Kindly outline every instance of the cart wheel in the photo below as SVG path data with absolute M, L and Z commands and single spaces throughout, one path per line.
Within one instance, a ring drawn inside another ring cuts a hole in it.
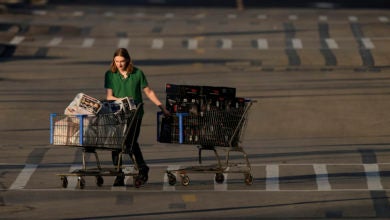
M 143 183 L 142 179 L 138 176 L 134 176 L 133 181 L 133 185 L 134 183 L 135 188 L 140 188 L 140 187 Z
M 78 186 L 80 189 L 84 189 L 85 185 L 85 182 L 84 178 L 80 177 L 78 177 Z
M 96 176 L 96 182 L 97 186 L 101 187 L 103 185 L 104 181 L 103 177 L 101 176 Z
M 224 177 L 223 173 L 216 173 L 215 177 L 215 181 L 220 184 L 224 182 Z
M 68 184 L 68 181 L 66 176 L 62 176 L 61 179 L 62 183 L 62 187 L 65 188 L 67 188 Z
M 188 176 L 187 175 L 183 175 L 181 179 L 181 182 L 183 186 L 188 186 L 190 182 L 190 180 Z
M 170 185 L 172 186 L 176 184 L 176 176 L 170 172 L 167 173 L 168 179 L 169 186 Z
M 247 174 L 245 174 L 245 184 L 248 185 L 252 185 L 253 183 L 253 176 L 249 173 Z

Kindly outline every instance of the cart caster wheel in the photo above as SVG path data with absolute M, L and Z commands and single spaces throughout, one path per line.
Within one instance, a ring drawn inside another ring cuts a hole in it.
M 103 177 L 101 176 L 96 176 L 96 185 L 100 187 L 103 185 L 104 181 Z
M 169 172 L 167 173 L 168 179 L 169 186 L 170 185 L 172 186 L 176 184 L 176 176 L 173 174 Z
M 138 177 L 134 177 L 133 181 L 135 182 L 133 183 L 135 187 L 136 188 L 140 188 L 141 185 L 142 187 L 143 183 L 142 179 Z
M 248 185 L 252 185 L 253 183 L 253 176 L 250 174 L 245 174 L 245 184 Z
M 82 177 L 78 177 L 78 183 L 77 184 L 78 188 L 83 189 L 84 189 L 86 184 L 84 179 Z
M 188 186 L 190 182 L 190 180 L 188 176 L 187 175 L 183 175 L 181 179 L 181 182 L 183 186 Z
M 220 184 L 223 183 L 225 178 L 224 177 L 223 173 L 216 173 L 215 177 L 215 181 Z
M 63 188 L 67 188 L 68 184 L 68 181 L 66 176 L 62 176 L 64 177 L 61 177 L 62 185 Z

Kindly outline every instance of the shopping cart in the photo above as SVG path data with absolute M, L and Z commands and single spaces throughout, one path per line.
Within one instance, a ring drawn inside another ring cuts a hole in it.
M 211 173 L 215 173 L 215 181 L 218 183 L 223 183 L 225 179 L 224 173 L 243 173 L 246 185 L 252 185 L 253 181 L 253 177 L 251 173 L 251 166 L 246 153 L 241 145 L 241 143 L 248 120 L 249 111 L 251 107 L 256 101 L 247 99 L 242 107 L 236 108 L 232 108 L 221 110 L 212 110 L 197 114 L 183 113 L 177 113 L 168 118 L 163 116 L 160 111 L 157 115 L 157 126 L 158 142 L 197 145 L 198 149 L 198 160 L 199 165 L 170 170 L 166 170 L 169 185 L 176 185 L 176 177 L 175 173 L 180 176 L 182 185 L 187 186 L 190 181 L 187 173 L 194 173 L 198 172 Z M 202 165 L 202 150 L 210 150 L 214 152 L 216 158 L 217 164 L 209 165 Z M 234 163 L 230 161 L 230 152 L 237 152 L 242 153 L 245 163 Z M 225 159 L 223 163 L 217 150 L 222 149 L 226 152 Z
M 97 186 L 102 186 L 104 182 L 103 176 L 119 176 L 124 175 L 133 177 L 134 186 L 138 188 L 142 184 L 142 180 L 138 176 L 138 168 L 136 165 L 134 156 L 131 153 L 131 148 L 135 142 L 134 131 L 139 124 L 140 116 L 140 108 L 144 104 L 140 103 L 135 110 L 122 111 L 114 113 L 91 115 L 74 115 L 50 114 L 50 144 L 54 145 L 74 147 L 82 147 L 82 168 L 74 170 L 68 173 L 63 173 L 57 174 L 61 179 L 63 188 L 67 188 L 68 184 L 68 176 L 77 176 L 77 186 L 81 189 L 85 187 L 85 176 L 92 176 L 96 177 L 96 182 Z M 102 168 L 97 151 L 103 151 L 120 151 L 118 163 L 112 168 Z M 94 154 L 96 161 L 96 167 L 91 168 L 87 168 L 86 154 Z M 124 156 L 129 154 L 130 161 L 133 165 L 132 169 L 125 165 Z

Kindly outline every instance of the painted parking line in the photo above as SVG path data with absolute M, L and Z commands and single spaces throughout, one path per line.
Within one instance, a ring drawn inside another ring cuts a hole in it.
M 236 19 L 237 17 L 237 15 L 235 14 L 228 14 L 227 17 L 229 19 Z
M 266 191 L 279 191 L 279 165 L 266 165 Z
M 257 39 L 257 48 L 260 49 L 267 49 L 269 48 L 267 39 Z
M 106 17 L 110 17 L 114 16 L 114 13 L 110 11 L 108 11 L 104 13 L 105 18 Z
M 364 35 L 362 26 L 357 22 L 351 22 L 350 25 L 351 30 L 354 36 L 356 41 L 359 45 L 359 54 L 360 54 L 363 66 L 373 66 L 375 65 L 375 61 L 370 49 L 367 48 L 367 46 L 374 46 L 372 45 L 374 44 L 370 45 L 370 41 L 365 40 L 364 42 L 362 39 L 367 39 Z
M 323 15 L 320 15 L 318 18 L 318 20 L 324 22 L 328 21 L 328 17 Z
M 297 54 L 296 47 L 298 45 L 294 45 L 294 41 L 296 33 L 296 29 L 293 23 L 289 22 L 287 22 L 283 24 L 285 33 L 286 43 L 285 48 L 286 46 L 285 52 L 288 58 L 289 66 L 297 66 L 301 65 L 301 60 L 298 53 Z
M 21 43 L 25 38 L 24 36 L 14 36 L 10 42 L 9 43 L 13 45 L 17 45 Z
M 311 165 L 314 171 L 317 188 L 315 189 L 306 189 L 304 184 L 301 189 L 280 189 L 280 177 L 280 171 L 283 167 L 279 164 L 252 164 L 252 167 L 265 167 L 265 189 L 252 189 L 255 191 L 363 191 L 382 190 L 389 191 L 390 188 L 385 188 L 383 187 L 380 173 L 384 171 L 379 169 L 379 164 L 375 163 L 368 163 L 364 164 L 330 164 L 333 166 L 348 166 L 352 165 L 359 166 L 363 166 L 365 174 L 365 179 L 368 186 L 360 189 L 355 188 L 333 189 L 330 183 L 330 175 L 327 169 L 328 164 L 291 164 L 291 166 L 306 166 Z M 38 164 L 28 163 L 25 165 L 9 188 L 9 190 L 20 190 L 24 189 L 35 172 L 38 172 Z M 166 172 L 163 173 L 162 180 L 162 188 L 153 190 L 176 191 L 176 185 L 181 184 L 181 176 L 176 172 L 171 172 L 176 178 L 176 184 L 172 185 L 169 184 L 169 180 Z M 69 175 L 67 175 L 68 185 L 66 190 L 78 190 L 78 177 L 70 175 L 73 171 L 82 169 L 82 164 L 74 164 L 70 166 Z M 229 183 L 228 178 L 228 170 L 224 174 L 224 181 L 221 183 L 216 183 L 214 174 L 212 177 L 214 181 L 213 191 L 229 191 L 228 187 Z M 131 186 L 132 176 L 125 176 L 126 187 L 110 187 L 110 190 L 115 191 L 124 191 L 134 189 Z M 152 165 L 156 167 L 166 166 L 168 171 L 171 171 L 180 169 L 181 165 Z M 126 172 L 134 173 L 133 167 L 130 169 Z M 241 189 L 234 189 L 232 191 L 238 191 Z M 248 188 L 244 187 L 247 190 L 253 190 Z M 382 165 L 387 163 L 381 163 Z M 105 183 L 109 185 L 111 183 Z
M 366 175 L 367 181 L 367 186 L 369 190 L 382 190 L 383 188 L 380 177 L 379 168 L 377 164 L 363 164 Z
M 65 189 L 69 190 L 73 190 L 77 188 L 78 181 L 78 177 L 76 176 L 67 176 L 68 184 L 67 188 Z M 71 173 L 75 170 L 83 169 L 82 168 L 82 164 L 74 164 L 70 167 L 69 172 L 70 173 Z
M 45 10 L 33 10 L 32 13 L 33 15 L 37 15 L 42 16 L 47 15 L 47 11 Z
M 190 50 L 196 50 L 198 47 L 198 40 L 196 39 L 188 39 L 187 42 L 188 43 L 187 48 Z
M 221 39 L 220 42 L 220 48 L 223 49 L 232 49 L 232 46 L 233 44 L 231 39 L 228 39 L 224 38 L 226 39 Z
M 358 22 L 358 17 L 354 16 L 349 16 L 348 19 L 350 22 Z
M 61 37 L 55 37 L 46 45 L 49 47 L 58 46 L 63 40 L 63 38 Z
M 292 43 L 292 47 L 295 49 L 303 49 L 303 45 L 301 39 L 295 38 L 293 38 L 291 39 Z
M 84 16 L 84 12 L 82 11 L 74 11 L 73 14 L 74 17 L 79 17 Z
M 11 190 L 22 189 L 25 187 L 33 173 L 34 173 L 38 166 L 37 164 L 26 164 L 22 171 L 19 174 L 15 180 L 12 184 L 9 189 Z
M 82 44 L 83 49 L 84 48 L 88 48 L 92 47 L 95 41 L 95 39 L 93 38 L 85 38 Z
M 207 14 L 201 13 L 194 16 L 194 17 L 198 19 L 203 19 L 207 16 L 205 15 Z
M 297 20 L 298 18 L 298 16 L 296 15 L 289 15 L 288 18 L 290 20 Z
M 378 17 L 378 19 L 380 22 L 387 23 L 389 22 L 389 18 L 385 16 L 382 16 Z
M 339 49 L 338 43 L 337 43 L 335 39 L 331 38 L 326 38 L 325 41 L 329 49 Z
M 130 39 L 128 38 L 120 38 L 118 42 L 117 48 L 118 47 L 119 48 L 127 48 L 129 45 Z
M 165 18 L 171 19 L 175 17 L 175 14 L 173 13 L 166 13 L 165 16 Z
M 141 12 L 139 12 L 135 14 L 135 17 L 142 18 L 140 17 L 145 17 L 145 13 Z
M 361 39 L 363 46 L 367 49 L 374 49 L 375 47 L 375 46 L 371 40 L 370 38 L 363 38 Z
M 317 185 L 319 191 L 326 191 L 331 190 L 331 186 L 329 182 L 327 168 L 325 164 L 314 164 L 313 167 L 316 175 L 316 179 Z
M 151 47 L 153 49 L 162 49 L 164 45 L 164 43 L 163 39 L 153 39 Z

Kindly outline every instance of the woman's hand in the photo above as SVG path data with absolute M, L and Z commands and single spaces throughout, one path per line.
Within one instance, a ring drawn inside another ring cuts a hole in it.
M 162 105 L 160 105 L 158 106 L 163 113 L 165 117 L 170 117 L 171 115 L 171 113 Z

